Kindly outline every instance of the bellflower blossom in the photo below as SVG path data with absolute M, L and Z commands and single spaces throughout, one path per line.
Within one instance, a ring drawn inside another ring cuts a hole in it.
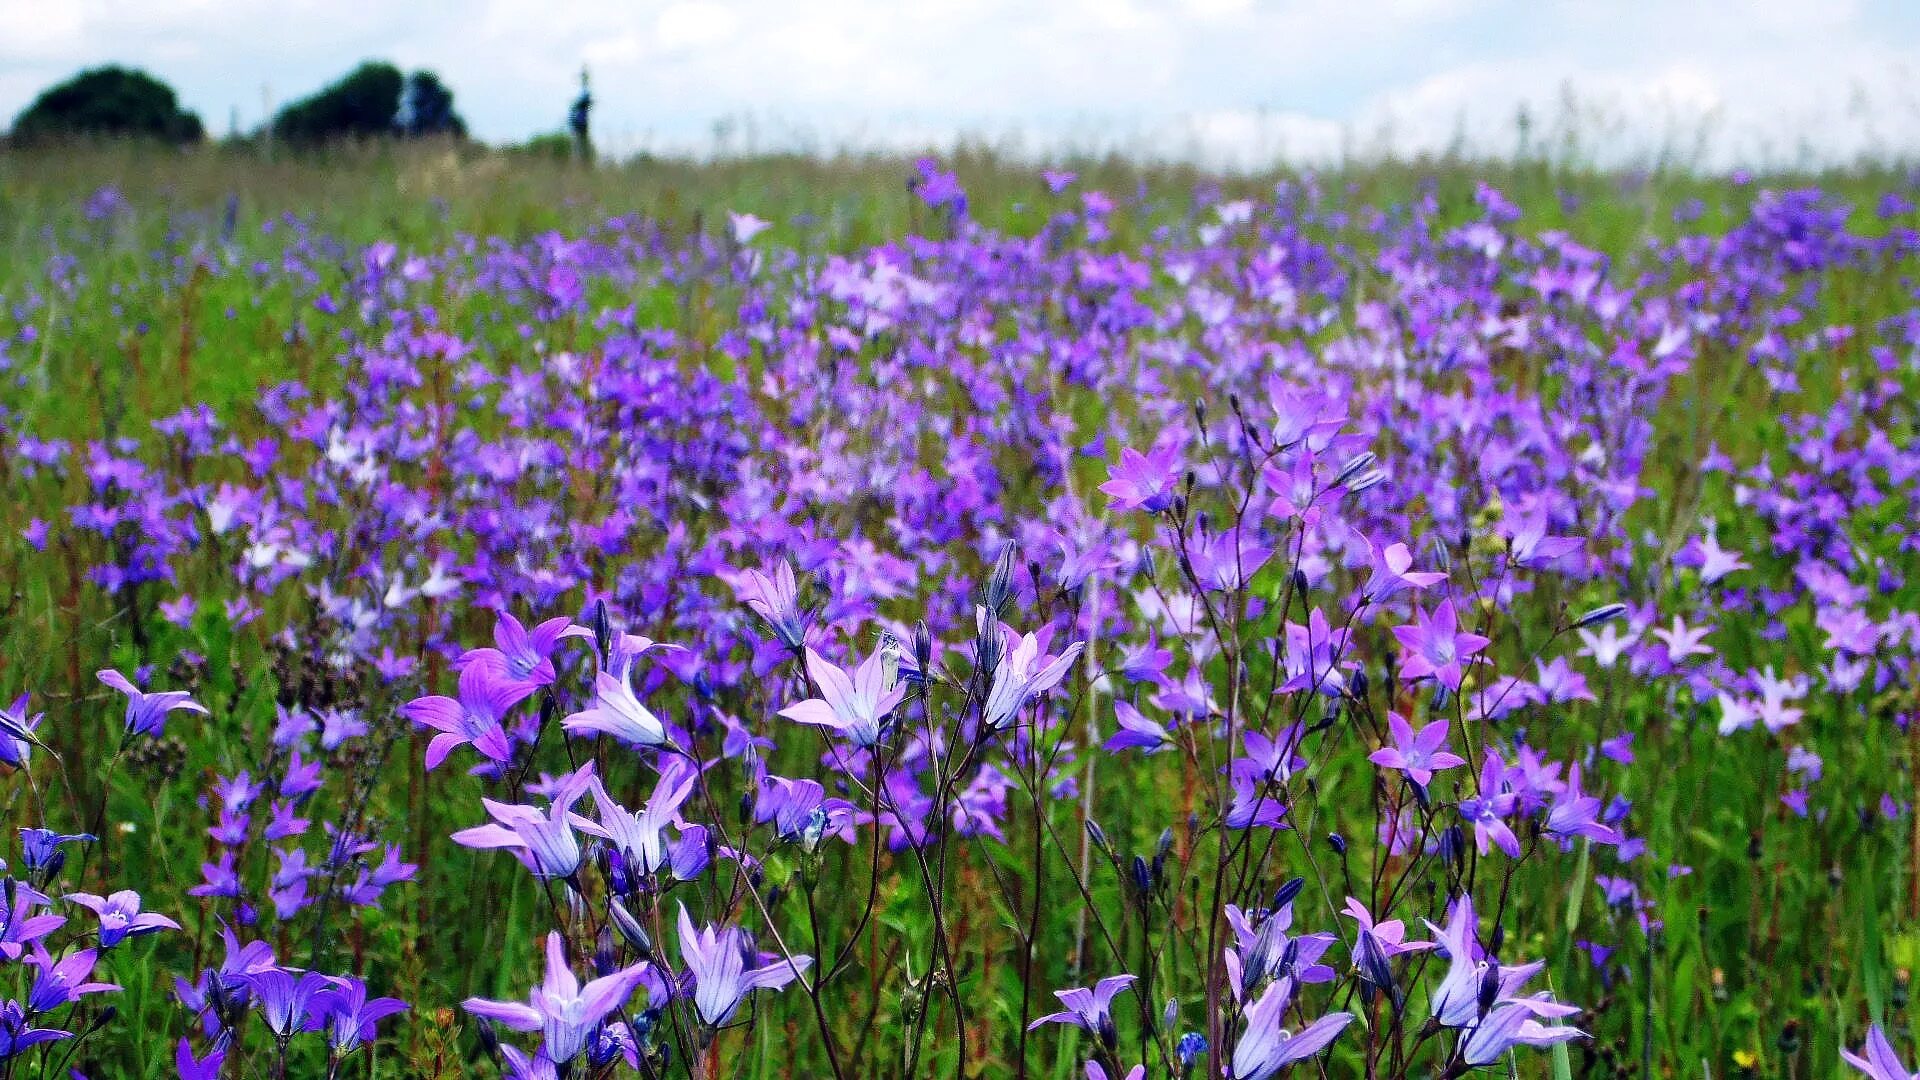
M 502 724 L 507 712 L 538 689 L 534 684 L 506 679 L 498 668 L 488 663 L 470 663 L 460 671 L 458 698 L 434 695 L 417 698 L 400 707 L 401 716 L 438 732 L 429 743 L 425 759 L 426 769 L 436 769 L 457 746 L 470 745 L 492 764 L 502 764 L 511 758 L 511 741 Z
M 589 784 L 599 815 L 598 823 L 573 819 L 580 830 L 608 841 L 624 861 L 626 871 L 631 874 L 650 875 L 669 864 L 663 831 L 678 817 L 679 809 L 692 793 L 698 780 L 698 770 L 681 759 L 671 759 L 663 767 L 652 795 L 639 815 L 632 813 L 608 795 L 598 775 L 591 776 Z
M 861 748 L 874 746 L 881 740 L 888 717 L 904 699 L 908 686 L 890 675 L 891 663 L 884 648 L 875 651 L 859 664 L 850 677 L 844 670 L 825 660 L 811 648 L 804 649 L 806 671 L 822 696 L 798 702 L 781 709 L 779 714 L 797 722 L 830 728 Z
M 1870 1026 L 1865 1044 L 1858 1054 L 1843 1048 L 1840 1053 L 1843 1060 L 1849 1065 L 1873 1080 L 1920 1080 L 1920 1074 L 1907 1069 L 1878 1024 Z
M 757 952 L 743 930 L 733 926 L 696 928 L 682 904 L 678 916 L 678 930 L 683 960 L 694 983 L 694 1002 L 702 1022 L 715 1029 L 729 1024 L 746 996 L 759 989 L 777 990 L 800 978 L 810 967 L 813 959 L 807 955 L 785 956 Z
M 982 725 L 989 730 L 998 730 L 1011 724 L 1025 705 L 1058 685 L 1084 650 L 1084 643 L 1074 642 L 1056 657 L 1041 657 L 1037 634 L 1022 635 L 1002 625 L 1003 655 L 995 670 L 992 684 L 982 708 Z
M 1235 1048 L 1227 1074 L 1230 1080 L 1268 1080 L 1289 1065 L 1310 1057 L 1326 1049 L 1353 1020 L 1352 1014 L 1341 1012 L 1328 1013 L 1295 1033 L 1284 1026 L 1292 1000 L 1293 980 L 1282 978 L 1270 984 L 1257 1000 L 1247 1007 L 1245 1015 L 1246 1028 Z
M 466 1012 L 520 1032 L 541 1031 L 544 1041 L 539 1055 L 554 1065 L 568 1065 L 583 1052 L 596 1025 L 623 1005 L 646 975 L 645 963 L 621 968 L 582 985 L 567 963 L 564 942 L 559 932 L 551 932 L 545 941 L 546 973 L 543 983 L 533 989 L 528 1002 L 503 1002 L 471 997 L 461 1004 Z
M 614 644 L 610 661 L 597 672 L 594 684 L 594 696 L 591 706 L 563 718 L 562 725 L 567 732 L 581 734 L 606 734 L 631 747 L 641 748 L 664 745 L 668 740 L 665 724 L 637 698 L 631 683 L 631 672 L 634 660 L 656 646 L 653 641 L 623 634 Z
M 588 791 L 595 778 L 593 762 L 589 762 L 577 772 L 567 775 L 555 786 L 546 812 L 529 805 L 505 804 L 484 797 L 481 804 L 495 821 L 452 833 L 453 842 L 475 849 L 507 849 L 539 879 L 572 879 L 580 867 L 583 855 L 575 830 L 585 820 L 571 812 L 573 804 Z
M 556 647 L 572 626 L 569 619 L 558 617 L 542 621 L 530 630 L 509 612 L 503 611 L 498 614 L 495 629 L 495 646 L 475 648 L 463 654 L 458 663 L 463 667 L 477 663 L 490 665 L 501 679 L 515 683 L 529 683 L 536 687 L 551 685 L 557 677 L 551 657 Z
M 141 896 L 133 890 L 119 890 L 106 897 L 85 893 L 68 894 L 66 899 L 95 913 L 99 923 L 99 941 L 101 949 L 110 949 L 129 937 L 150 934 L 165 929 L 180 930 L 177 922 L 161 914 L 141 911 Z
M 1112 999 L 1136 981 L 1137 977 L 1131 974 L 1122 974 L 1101 979 L 1091 988 L 1077 988 L 1055 991 L 1055 995 L 1066 1008 L 1060 1011 L 1042 1016 L 1030 1023 L 1027 1030 L 1032 1031 L 1048 1024 L 1060 1024 L 1078 1027 L 1096 1036 L 1109 1050 L 1117 1044 L 1117 1032 L 1110 1013 Z
M 1151 513 L 1158 513 L 1172 506 L 1177 494 L 1180 464 L 1178 447 L 1167 445 L 1150 449 L 1146 455 L 1130 447 L 1122 449 L 1120 461 L 1111 467 L 1108 479 L 1098 489 L 1111 497 L 1116 509 L 1141 509 Z
M 1389 714 L 1389 728 L 1395 744 L 1375 751 L 1369 756 L 1369 760 L 1380 767 L 1403 771 L 1415 783 L 1424 788 L 1430 785 L 1434 772 L 1465 765 L 1467 760 L 1445 749 L 1450 725 L 1446 719 L 1435 720 L 1416 731 L 1398 712 Z
M 192 700 L 188 692 L 183 691 L 143 692 L 119 672 L 111 669 L 103 669 L 96 674 L 99 681 L 127 697 L 124 719 L 125 736 L 129 739 L 138 736 L 158 737 L 163 733 L 166 716 L 173 711 L 183 710 L 205 715 L 209 712 L 205 707 Z

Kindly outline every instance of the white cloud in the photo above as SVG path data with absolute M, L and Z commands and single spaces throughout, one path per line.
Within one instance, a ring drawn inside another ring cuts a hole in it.
M 723 45 L 738 28 L 738 17 L 732 11 L 717 3 L 699 2 L 672 3 L 660 13 L 655 25 L 655 32 L 661 49 L 668 52 Z
M 1357 152 L 1433 152 L 1455 145 L 1510 151 L 1523 105 L 1540 140 L 1573 122 L 1591 153 L 1620 160 L 1688 147 L 1710 130 L 1714 163 L 1919 151 L 1920 8 L 1901 0 L 1567 0 L 919 0 L 668 0 L 425 0 L 401 6 L 367 0 L 189 0 L 159 6 L 139 0 L 0 0 L 0 119 L 18 110 L 41 87 L 85 65 L 117 61 L 151 67 L 220 130 L 232 109 L 246 125 L 263 116 L 262 87 L 277 101 L 306 92 L 370 55 L 440 71 L 478 135 L 509 140 L 561 126 L 583 62 L 593 68 L 597 132 L 612 146 L 709 150 L 716 121 L 747 116 L 758 144 L 944 145 L 965 134 L 1014 138 L 1037 155 L 1059 147 L 1125 149 L 1247 166 L 1281 155 L 1322 161 Z

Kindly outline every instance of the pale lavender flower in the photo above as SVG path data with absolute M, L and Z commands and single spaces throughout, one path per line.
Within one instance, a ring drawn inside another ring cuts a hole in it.
M 1076 642 L 1070 645 L 1057 657 L 1042 657 L 1037 634 L 1021 635 L 1003 625 L 1003 657 L 994 671 L 993 682 L 982 708 L 982 725 L 989 730 L 997 730 L 1011 724 L 1027 703 L 1057 686 L 1084 650 L 1084 643 Z
M 450 839 L 463 846 L 480 849 L 507 849 L 540 879 L 571 879 L 578 871 L 583 855 L 575 830 L 584 820 L 570 811 L 574 803 L 587 792 L 594 778 L 594 765 L 590 761 L 578 771 L 562 779 L 553 792 L 549 808 L 544 812 L 530 805 L 501 803 L 483 797 L 482 804 L 494 822 L 454 832 Z
M 1872 1080 L 1920 1080 L 1920 1073 L 1909 1071 L 1902 1062 L 1880 1026 L 1876 1024 L 1870 1027 L 1865 1044 L 1859 1054 L 1843 1049 L 1840 1056 L 1846 1063 L 1867 1076 Z
M 546 941 L 546 974 L 543 984 L 532 989 L 528 1003 L 469 998 L 461 1004 L 466 1011 L 517 1031 L 542 1031 L 544 1043 L 540 1054 L 555 1065 L 567 1065 L 583 1052 L 596 1025 L 624 1005 L 646 974 L 646 963 L 619 969 L 582 985 L 568 965 L 563 940 L 559 932 L 551 932 Z
M 788 958 L 756 951 L 744 931 L 735 926 L 695 928 L 683 904 L 679 908 L 678 927 L 683 961 L 694 981 L 694 1001 L 701 1020 L 710 1027 L 719 1028 L 731 1021 L 746 996 L 759 989 L 779 990 L 800 977 L 812 965 L 812 957 L 801 955 Z
M 1229 1080 L 1268 1080 L 1289 1065 L 1325 1050 L 1353 1020 L 1353 1015 L 1343 1012 L 1329 1013 L 1295 1033 L 1284 1026 L 1293 990 L 1292 979 L 1282 978 L 1270 984 L 1258 1000 L 1247 1008 L 1245 1016 L 1246 1028 L 1234 1051 L 1228 1071 Z
M 876 650 L 860 663 L 851 675 L 824 659 L 810 647 L 805 650 L 805 662 L 808 674 L 823 696 L 795 703 L 780 710 L 780 714 L 797 722 L 825 727 L 838 732 L 859 747 L 870 747 L 881 741 L 886 721 L 905 696 L 908 685 L 893 678 L 889 668 L 891 663 L 884 647 Z
M 1116 752 L 1126 749 L 1140 749 L 1149 755 L 1172 745 L 1172 736 L 1163 725 L 1144 716 L 1135 707 L 1123 700 L 1116 700 L 1115 711 L 1119 729 L 1103 743 L 1103 748 L 1109 752 Z
M 1434 772 L 1465 765 L 1465 759 L 1445 749 L 1450 723 L 1443 718 L 1424 725 L 1417 732 L 1399 713 L 1389 713 L 1389 729 L 1395 744 L 1373 751 L 1368 760 L 1381 767 L 1403 771 L 1415 783 L 1423 787 L 1430 786 Z
M 595 696 L 590 707 L 563 718 L 562 727 L 569 732 L 587 734 L 606 734 L 631 747 L 663 746 L 668 740 L 665 724 L 638 699 L 631 685 L 631 671 L 634 660 L 653 647 L 655 642 L 625 634 L 613 650 L 611 661 L 597 672 L 594 686 Z

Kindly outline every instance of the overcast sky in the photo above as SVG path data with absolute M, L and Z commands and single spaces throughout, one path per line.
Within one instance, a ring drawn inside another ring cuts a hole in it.
M 1713 165 L 1846 159 L 1862 153 L 1920 157 L 1920 3 L 1915 0 L 678 0 L 411 0 L 0 0 L 0 116 L 12 117 L 43 87 L 84 67 L 113 61 L 143 67 L 172 84 L 215 133 L 258 124 L 269 106 L 309 92 L 365 57 L 439 71 L 476 135 L 501 142 L 561 128 L 583 64 L 593 71 L 596 134 L 613 149 L 711 151 L 718 127 L 731 120 L 731 148 L 945 145 L 958 136 L 1017 137 L 1039 158 L 1055 147 L 1116 147 L 1232 165 L 1277 155 L 1320 161 L 1341 154 L 1440 150 L 1461 136 L 1482 151 L 1511 151 L 1522 106 L 1532 112 L 1536 137 L 1563 124 L 1568 93 L 1580 104 L 1579 130 L 1591 151 L 1614 159 L 1691 145 L 1707 131 Z

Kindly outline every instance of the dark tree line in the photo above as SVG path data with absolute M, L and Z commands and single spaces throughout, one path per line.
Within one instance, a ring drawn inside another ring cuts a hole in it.
M 466 137 L 466 125 L 455 109 L 452 91 L 431 71 L 419 70 L 407 75 L 389 62 L 367 61 L 324 89 L 283 106 L 272 119 L 269 131 L 275 140 L 309 147 L 342 140 L 383 138 Z M 174 90 L 145 72 L 110 66 L 85 71 L 43 92 L 14 121 L 10 139 L 22 145 L 72 138 L 146 138 L 172 144 L 196 143 L 205 137 L 204 125 L 196 115 L 180 108 Z

